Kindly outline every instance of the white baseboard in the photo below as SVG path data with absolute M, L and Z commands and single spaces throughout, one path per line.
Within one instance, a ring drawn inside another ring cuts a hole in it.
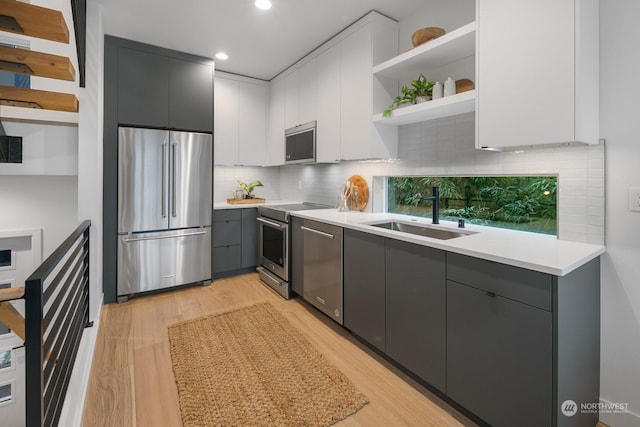
M 95 318 L 93 326 L 84 330 L 73 370 L 58 425 L 68 427 L 81 427 L 85 402 L 89 383 L 93 359 L 100 323 L 102 304 L 101 300 L 99 311 Z
M 600 416 L 600 421 L 612 427 L 635 427 L 640 426 L 640 415 L 627 410 L 623 412 L 605 412 L 601 411 Z M 606 405 L 610 405 L 613 403 L 601 398 L 600 402 Z M 624 401 L 619 403 L 625 403 Z

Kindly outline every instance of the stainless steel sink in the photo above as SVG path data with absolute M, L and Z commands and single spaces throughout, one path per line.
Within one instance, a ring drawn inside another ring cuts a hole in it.
M 475 232 L 464 230 L 459 230 L 424 224 L 406 222 L 402 221 L 395 221 L 391 220 L 387 221 L 367 224 L 376 227 L 418 235 L 443 240 L 447 240 L 473 234 L 475 234 Z

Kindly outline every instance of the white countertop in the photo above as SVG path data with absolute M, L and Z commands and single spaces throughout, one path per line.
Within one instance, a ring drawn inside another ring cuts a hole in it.
M 473 234 L 448 240 L 441 240 L 362 224 L 366 222 L 393 219 L 431 225 L 431 220 L 403 215 L 385 213 L 339 212 L 335 209 L 322 209 L 291 212 L 292 216 L 320 221 L 338 226 L 444 250 L 554 275 L 563 276 L 605 252 L 605 246 L 560 240 L 553 236 L 534 233 L 467 224 L 465 230 L 477 232 Z M 457 223 L 442 220 L 440 225 L 434 226 L 457 231 Z
M 277 205 L 286 204 L 303 203 L 299 201 L 285 200 L 281 200 L 275 199 L 273 200 L 267 200 L 263 203 L 258 203 L 236 204 L 230 204 L 226 202 L 215 202 L 213 205 L 213 210 L 231 209 L 252 208 L 268 205 Z

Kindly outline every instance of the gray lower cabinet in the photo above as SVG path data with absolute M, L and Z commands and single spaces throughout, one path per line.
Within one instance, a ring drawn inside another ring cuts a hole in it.
M 550 426 L 552 419 L 551 406 L 552 394 L 552 313 L 535 307 L 476 288 L 449 281 L 447 285 L 447 395 L 464 407 L 494 426 Z
M 386 348 L 385 335 L 385 304 L 385 238 L 376 235 L 345 229 L 344 238 L 344 326 L 369 343 L 384 352 Z
M 446 313 L 446 283 L 445 273 L 446 267 L 444 251 L 392 239 L 386 240 L 386 354 L 422 379 L 444 393 L 446 389 Z
M 238 209 L 215 210 L 213 216 L 213 266 L 214 278 L 240 273 L 255 267 L 257 263 L 257 228 L 256 221 L 257 209 L 252 208 Z
M 241 214 L 241 243 L 242 247 L 241 266 L 243 268 L 251 268 L 258 265 L 258 237 L 259 231 L 257 221 L 257 208 L 243 208 Z
M 447 253 L 446 329 L 447 333 L 447 395 L 461 405 L 494 427 L 511 426 L 594 426 L 598 420 L 598 414 L 579 410 L 581 404 L 599 402 L 600 284 L 599 259 L 595 259 L 562 277 L 542 273 L 452 253 Z M 562 413 L 561 407 L 566 400 L 576 402 L 579 411 L 569 418 Z

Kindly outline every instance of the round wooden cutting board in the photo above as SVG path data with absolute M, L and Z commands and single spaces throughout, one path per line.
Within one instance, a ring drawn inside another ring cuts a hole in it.
M 353 188 L 357 191 L 358 199 L 358 204 L 357 209 L 360 211 L 364 209 L 368 202 L 369 196 L 369 190 L 368 185 L 366 181 L 362 176 L 358 175 L 352 175 L 348 180 L 351 184 Z

